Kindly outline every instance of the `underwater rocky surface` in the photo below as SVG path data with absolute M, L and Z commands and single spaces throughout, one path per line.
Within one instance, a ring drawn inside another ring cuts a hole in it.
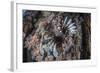
M 46 11 L 41 11 L 27 10 L 23 10 L 23 38 L 23 62 L 32 62 L 49 61 L 55 61 L 72 60 L 77 60 L 90 59 L 91 57 L 91 14 L 89 13 L 80 13 L 64 12 Z

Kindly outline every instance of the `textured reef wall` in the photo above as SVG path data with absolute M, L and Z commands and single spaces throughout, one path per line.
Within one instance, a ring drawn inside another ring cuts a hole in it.
M 91 57 L 91 14 L 89 13 L 81 13 L 63 12 L 45 11 L 41 11 L 27 10 L 23 10 L 23 25 L 23 45 L 23 62 L 32 62 L 49 61 L 54 61 L 71 60 L 77 60 L 90 59 Z

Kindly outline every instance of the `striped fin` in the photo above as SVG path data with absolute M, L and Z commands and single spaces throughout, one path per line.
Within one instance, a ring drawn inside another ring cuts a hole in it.
M 68 17 L 66 15 L 64 22 L 63 26 L 64 25 L 65 25 L 67 21 Z
M 76 26 L 72 26 L 74 27 L 69 28 L 69 30 L 76 30 Z
M 71 23 L 68 27 L 68 28 L 72 28 L 70 27 L 74 26 L 75 23 Z
M 68 19 L 70 20 L 68 21 L 65 27 L 68 27 L 69 25 L 72 21 L 72 19 Z
M 58 55 L 58 53 L 56 49 L 56 45 L 55 44 L 53 50 L 53 54 L 56 58 Z

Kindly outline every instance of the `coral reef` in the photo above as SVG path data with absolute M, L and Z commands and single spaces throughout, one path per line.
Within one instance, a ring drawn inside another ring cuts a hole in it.
M 23 62 L 32 62 L 49 61 L 58 61 L 69 60 L 73 60 L 90 59 L 91 57 L 91 24 L 91 14 L 89 13 L 80 13 L 64 12 L 46 11 L 41 11 L 27 10 L 23 10 Z

